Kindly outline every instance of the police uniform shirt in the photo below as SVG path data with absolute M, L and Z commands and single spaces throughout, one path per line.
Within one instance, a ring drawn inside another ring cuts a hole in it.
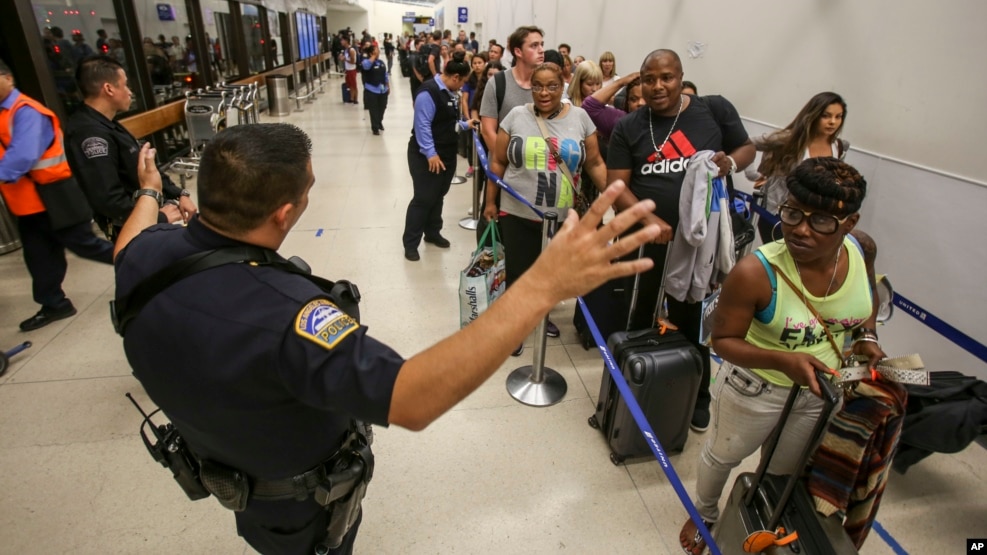
M 177 426 L 196 455 L 235 467 L 258 479 L 282 479 L 307 471 L 331 456 L 339 446 L 352 417 L 386 426 L 394 383 L 404 360 L 393 350 L 367 335 L 367 329 L 339 310 L 322 291 L 304 277 L 270 267 L 232 264 L 212 268 L 178 281 L 150 301 L 128 327 L 124 343 L 127 359 L 150 397 Z M 179 259 L 197 252 L 240 244 L 209 229 L 197 217 L 185 228 L 167 225 L 153 226 L 134 239 L 117 257 L 117 297 L 125 294 L 144 278 Z
M 133 194 L 140 186 L 137 171 L 140 144 L 121 123 L 107 119 L 103 114 L 84 104 L 69 119 L 64 128 L 65 150 L 74 175 L 84 190 L 95 212 L 119 226 L 126 220 L 134 206 Z M 164 198 L 169 199 L 178 199 L 182 191 L 166 175 L 162 174 Z

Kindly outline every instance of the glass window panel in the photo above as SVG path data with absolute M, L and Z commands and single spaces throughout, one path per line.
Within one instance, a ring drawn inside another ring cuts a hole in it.
M 210 58 L 210 62 L 224 81 L 238 77 L 240 73 L 233 51 L 234 39 L 230 3 L 225 0 L 201 0 L 200 4 L 202 10 L 207 42 L 212 50 Z
M 122 63 L 127 71 L 134 97 L 129 113 L 142 111 L 149 105 L 140 95 L 129 67 L 120 33 L 118 21 L 122 22 L 123 18 L 116 15 L 112 0 L 50 0 L 46 1 L 32 1 L 33 12 L 42 38 L 48 66 L 66 114 L 71 114 L 82 105 L 83 99 L 74 79 L 76 66 L 85 56 L 100 52 L 110 55 Z M 142 59 L 138 54 L 134 59 Z
M 156 105 L 161 105 L 174 100 L 182 98 L 187 90 L 203 86 L 197 55 L 190 33 L 190 22 L 184 2 L 165 3 L 160 0 L 136 0 L 135 7 L 142 40 L 142 57 L 146 66 L 154 92 Z
M 249 4 L 240 4 L 241 8 L 241 19 L 245 41 L 247 46 L 248 62 L 248 67 L 250 74 L 256 74 L 265 70 L 265 42 L 262 33 L 259 11 L 257 6 Z
M 267 45 L 268 49 L 271 53 L 272 59 L 275 67 L 279 66 L 285 63 L 282 53 L 278 48 L 283 46 L 278 12 L 268 9 L 267 12 L 269 36 L 267 40 Z

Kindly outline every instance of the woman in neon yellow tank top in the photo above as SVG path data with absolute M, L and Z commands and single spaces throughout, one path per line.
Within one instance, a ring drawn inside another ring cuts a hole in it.
M 877 342 L 874 285 L 875 244 L 870 237 L 856 229 L 867 182 L 852 166 L 829 157 L 804 160 L 787 179 L 788 197 L 780 209 L 782 239 L 763 246 L 739 262 L 724 282 L 715 315 L 712 335 L 713 347 L 724 360 L 712 387 L 714 424 L 698 461 L 696 506 L 705 521 L 713 525 L 719 516 L 718 502 L 731 470 L 763 445 L 778 419 L 791 385 L 796 382 L 805 388 L 787 422 L 767 472 L 775 474 L 792 474 L 798 457 L 823 406 L 814 370 L 832 375 L 841 364 L 822 327 L 799 297 L 800 292 L 813 304 L 840 346 L 847 332 L 854 338 L 853 352 L 868 358 L 871 366 L 886 356 Z M 685 552 L 698 554 L 706 547 L 691 520 L 685 524 L 679 537 Z M 800 291 L 794 291 L 775 271 L 782 271 Z

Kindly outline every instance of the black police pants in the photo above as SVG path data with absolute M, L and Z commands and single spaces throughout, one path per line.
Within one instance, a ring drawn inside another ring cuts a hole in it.
M 251 500 L 244 511 L 235 513 L 238 534 L 257 551 L 265 555 L 281 555 L 310 554 L 315 553 L 315 547 L 326 539 L 328 524 L 328 513 L 325 508 L 319 505 L 310 497 L 304 501 L 287 500 L 281 501 L 259 501 Z M 363 517 L 362 513 L 347 533 L 339 547 L 326 553 L 334 555 L 348 555 L 352 553 L 355 539 Z
M 33 300 L 46 309 L 59 310 L 67 308 L 70 304 L 61 286 L 67 271 L 66 248 L 78 256 L 94 261 L 113 264 L 113 244 L 96 236 L 89 221 L 58 230 L 54 230 L 46 212 L 17 218 L 25 262 L 32 279 Z
M 707 410 L 711 399 L 709 390 L 711 374 L 710 363 L 710 349 L 699 343 L 702 314 L 702 303 L 688 303 L 679 301 L 666 295 L 668 306 L 668 318 L 699 351 L 703 366 L 703 371 L 696 406 L 696 410 Z M 667 249 L 667 245 L 646 244 L 644 250 L 644 256 L 652 258 L 654 265 L 652 269 L 641 274 L 638 299 L 631 321 L 631 330 L 638 330 L 656 327 L 653 318 Z M 628 279 L 624 301 L 629 308 L 633 287 L 633 279 Z M 637 259 L 637 251 L 623 258 L 628 260 Z
M 382 120 L 387 106 L 388 94 L 383 94 L 372 92 L 369 90 L 364 90 L 364 96 L 366 105 L 369 112 L 372 131 L 377 132 L 383 129 Z
M 403 244 L 406 249 L 417 249 L 423 236 L 432 238 L 439 236 L 443 225 L 442 214 L 444 199 L 450 188 L 452 179 L 455 175 L 457 159 L 455 150 L 444 155 L 439 153 L 446 170 L 435 173 L 429 171 L 427 158 L 418 151 L 417 144 L 413 143 L 409 148 L 408 155 L 409 168 L 413 182 L 414 193 L 406 214 L 406 222 L 403 235 Z

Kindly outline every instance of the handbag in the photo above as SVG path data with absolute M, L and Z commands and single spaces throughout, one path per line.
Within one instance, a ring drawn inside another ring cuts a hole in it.
M 537 124 L 549 148 L 551 155 L 567 180 L 573 192 L 574 198 L 574 209 L 581 218 L 587 212 L 590 203 L 580 189 L 576 187 L 571 173 L 567 165 L 554 144 L 550 139 L 550 135 L 542 117 L 535 113 L 533 105 L 528 104 L 529 111 L 534 115 Z
M 460 273 L 459 299 L 460 303 L 460 325 L 462 329 L 477 318 L 498 298 L 503 294 L 506 288 L 506 267 L 504 246 L 500 243 L 496 220 L 491 220 L 483 233 L 476 249 L 472 254 L 468 264 Z

